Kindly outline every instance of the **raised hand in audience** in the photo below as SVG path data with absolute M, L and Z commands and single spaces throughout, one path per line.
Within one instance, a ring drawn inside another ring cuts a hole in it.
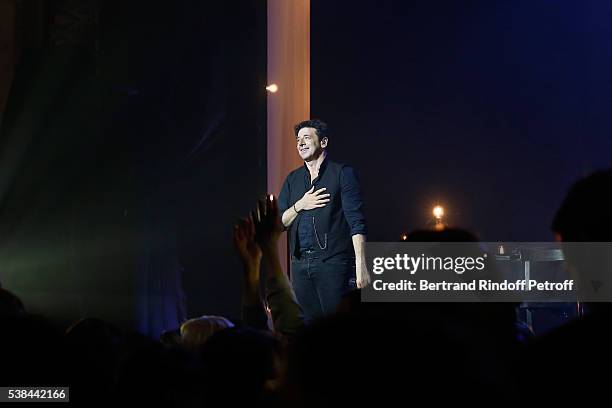
M 277 249 L 277 244 L 280 236 L 284 229 L 279 212 L 278 201 L 273 195 L 268 195 L 265 199 L 259 200 L 257 208 L 252 214 L 255 226 L 255 234 L 257 242 L 264 251 Z
M 244 266 L 243 281 L 243 305 L 257 305 L 261 303 L 259 293 L 260 265 L 262 257 L 262 251 L 255 240 L 255 227 L 251 216 L 241 220 L 234 226 L 234 232 L 233 237 L 236 250 Z

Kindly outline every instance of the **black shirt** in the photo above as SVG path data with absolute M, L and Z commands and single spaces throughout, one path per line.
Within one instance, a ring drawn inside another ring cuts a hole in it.
M 311 182 L 309 169 L 305 165 L 291 172 L 284 181 L 279 197 L 279 210 L 283 213 L 297 202 L 314 185 L 314 191 L 326 187 L 325 193 L 331 194 L 330 200 L 325 207 L 308 210 L 302 210 L 290 227 L 291 253 L 299 257 L 300 250 L 311 248 L 320 253 L 324 259 L 338 254 L 354 256 L 351 235 L 367 233 L 360 188 L 356 172 L 349 166 L 334 162 L 327 157 L 321 164 L 318 177 Z

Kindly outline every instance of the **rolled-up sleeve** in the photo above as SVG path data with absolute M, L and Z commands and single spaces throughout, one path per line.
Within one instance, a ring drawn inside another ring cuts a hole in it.
M 350 225 L 351 235 L 361 234 L 366 235 L 367 233 L 365 217 L 363 213 L 363 203 L 358 178 L 353 168 L 346 166 L 342 168 L 340 175 L 341 197 L 343 211 L 347 222 Z
M 279 204 L 279 211 L 281 215 L 292 205 L 288 202 L 290 197 L 289 184 L 288 177 L 287 177 L 284 182 L 281 188 L 281 190 L 278 198 Z

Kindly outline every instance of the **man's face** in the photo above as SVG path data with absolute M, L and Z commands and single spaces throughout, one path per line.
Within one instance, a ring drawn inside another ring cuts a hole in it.
M 317 159 L 321 154 L 323 150 L 327 145 L 327 137 L 320 141 L 315 129 L 310 127 L 304 127 L 298 131 L 298 134 L 296 138 L 298 152 L 301 158 L 307 162 Z

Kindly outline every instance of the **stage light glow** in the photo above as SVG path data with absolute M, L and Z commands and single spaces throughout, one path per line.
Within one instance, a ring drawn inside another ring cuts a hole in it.
M 274 199 L 274 197 L 271 193 L 269 196 L 270 201 L 273 201 Z
M 266 87 L 266 91 L 267 90 L 272 93 L 276 93 L 278 90 L 278 86 L 275 84 L 270 84 L 270 85 Z
M 439 220 L 443 217 L 444 213 L 444 210 L 442 206 L 438 205 L 436 205 L 433 209 L 433 214 L 436 219 Z
M 408 235 L 404 234 L 401 236 L 401 240 L 403 241 L 406 241 L 407 240 L 407 236 Z

